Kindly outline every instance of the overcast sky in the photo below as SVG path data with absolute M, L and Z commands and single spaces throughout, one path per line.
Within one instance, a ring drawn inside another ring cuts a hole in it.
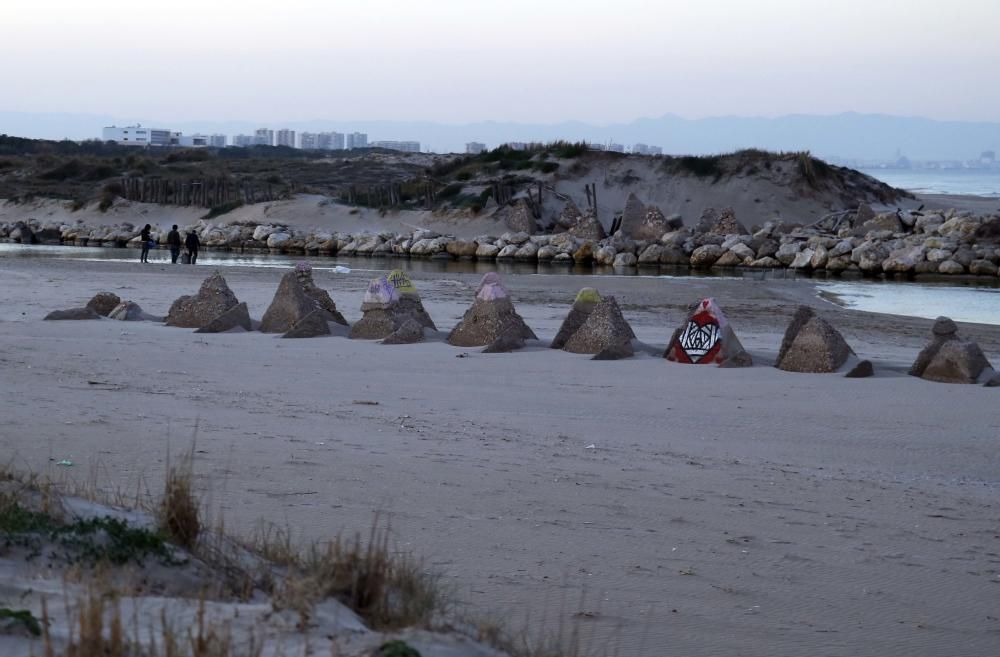
M 321 119 L 388 119 L 463 122 L 486 120 L 553 122 L 573 119 L 601 123 L 672 113 L 691 118 L 726 115 L 774 116 L 792 113 L 872 112 L 962 120 L 1000 121 L 1000 0 L 706 0 L 645 2 L 637 0 L 290 0 L 281 1 L 229 0 L 0 0 L 0 110 L 93 113 L 174 121 L 242 119 L 269 122 Z

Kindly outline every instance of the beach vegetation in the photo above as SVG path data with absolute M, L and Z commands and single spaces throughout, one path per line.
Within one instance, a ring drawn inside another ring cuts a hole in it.
M 201 217 L 202 219 L 209 220 L 226 214 L 235 210 L 243 205 L 243 200 L 237 200 L 213 206 L 206 214 Z

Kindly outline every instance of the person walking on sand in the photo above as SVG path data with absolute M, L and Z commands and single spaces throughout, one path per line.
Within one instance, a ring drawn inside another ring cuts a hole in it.
M 185 243 L 187 250 L 190 264 L 196 264 L 197 257 L 200 244 L 199 238 L 197 234 L 194 230 L 190 230 L 186 238 Z
M 140 262 L 143 263 L 148 263 L 148 255 L 150 247 L 151 237 L 151 224 L 146 224 L 140 232 L 141 247 Z
M 171 255 L 171 260 L 172 264 L 176 264 L 180 255 L 181 243 L 181 239 L 177 225 L 173 225 L 172 229 L 167 236 L 167 243 L 169 247 Z

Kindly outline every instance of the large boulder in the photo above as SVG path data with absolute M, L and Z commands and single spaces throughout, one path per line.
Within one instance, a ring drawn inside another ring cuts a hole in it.
M 577 220 L 575 225 L 568 228 L 568 232 L 574 236 L 585 240 L 600 241 L 606 237 L 606 232 L 603 226 L 597 218 L 596 211 L 592 208 L 588 208 Z
M 645 207 L 634 193 L 630 193 L 627 199 L 622 218 L 620 229 L 621 234 L 631 239 L 655 241 L 660 239 L 662 235 L 671 230 L 669 222 L 658 207 L 651 205 Z
M 736 219 L 734 210 L 731 208 L 724 208 L 721 212 L 717 212 L 714 208 L 706 208 L 703 212 L 696 226 L 696 232 L 713 234 L 722 236 L 736 234 L 746 235 L 750 232 Z
M 296 323 L 300 321 L 319 307 L 316 301 L 308 295 L 300 281 L 297 271 L 289 271 L 283 275 L 272 301 L 261 320 L 260 331 L 267 333 L 286 333 L 291 330 Z
M 713 298 L 707 298 L 700 301 L 689 315 L 684 324 L 675 331 L 664 355 L 670 361 L 688 364 L 716 364 L 722 367 L 746 367 L 752 365 L 752 358 L 744 349 L 724 314 Z
M 328 321 L 333 321 L 342 325 L 347 326 L 348 322 L 337 309 L 336 305 L 327 291 L 317 286 L 314 281 L 312 273 L 312 266 L 304 262 L 296 264 L 295 271 L 296 277 L 305 292 L 315 303 L 319 309 L 326 312 Z
M 506 225 L 513 231 L 526 233 L 530 235 L 535 233 L 537 229 L 537 222 L 531 209 L 525 199 L 519 199 L 510 207 L 505 220 Z
M 908 374 L 928 380 L 945 383 L 973 384 L 979 382 L 981 378 L 990 378 L 993 374 L 992 367 L 976 342 L 962 340 L 958 335 L 958 329 L 954 322 L 946 317 L 939 317 L 933 326 L 931 342 L 920 352 Z
M 252 331 L 252 324 L 248 309 L 246 302 L 242 302 L 234 306 L 205 325 L 197 329 L 194 333 L 220 333 L 238 330 L 247 331 Z
M 448 344 L 462 347 L 485 346 L 495 342 L 498 338 L 505 337 L 511 341 L 538 339 L 516 311 L 507 291 L 496 273 L 490 272 L 484 276 L 478 289 L 473 305 L 467 310 L 459 324 L 452 330 L 447 339 Z
M 99 315 L 106 317 L 121 303 L 121 299 L 116 294 L 108 292 L 100 292 L 90 299 L 86 305 L 86 307 L 91 309 Z
M 52 311 L 45 316 L 44 320 L 52 321 L 61 320 L 94 320 L 101 319 L 101 315 L 93 309 L 89 307 L 82 307 L 72 309 Z
M 602 299 L 597 289 L 587 287 L 580 290 L 575 299 L 571 309 L 552 342 L 550 348 L 562 349 L 568 341 L 586 321 L 593 309 Z
M 845 364 L 853 352 L 839 332 L 824 319 L 816 315 L 812 308 L 800 305 L 785 333 L 779 352 L 775 367 L 789 372 L 828 373 L 837 371 Z
M 566 351 L 574 353 L 591 354 L 598 354 L 608 348 L 631 342 L 636 337 L 632 329 L 623 316 L 615 298 L 611 295 L 601 299 L 589 314 L 582 326 L 573 334 L 562 348 Z
M 235 306 L 239 304 L 237 297 L 230 289 L 221 273 L 216 271 L 203 282 L 197 294 L 192 296 L 183 296 L 177 299 L 171 306 L 166 319 L 166 325 L 172 326 L 197 329 L 206 325 Z

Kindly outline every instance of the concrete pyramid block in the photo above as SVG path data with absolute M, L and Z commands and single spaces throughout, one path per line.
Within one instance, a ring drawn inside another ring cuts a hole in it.
M 294 325 L 318 308 L 316 301 L 308 295 L 300 281 L 297 271 L 289 271 L 283 275 L 272 301 L 261 320 L 260 331 L 267 333 L 285 333 L 291 330 Z
M 433 321 L 424 308 L 417 289 L 407 274 L 401 270 L 392 270 L 387 276 L 387 279 L 396 289 L 399 294 L 400 300 L 398 312 L 412 317 L 424 327 L 437 330 Z
M 399 302 L 399 294 L 395 287 L 384 276 L 371 280 L 363 298 L 362 307 L 363 317 L 351 327 L 350 335 L 351 339 L 382 339 L 387 337 L 398 328 L 395 318 L 394 308 Z
M 239 303 L 238 299 L 230 289 L 221 273 L 216 271 L 203 282 L 197 294 L 192 296 L 183 296 L 174 301 L 170 308 L 166 320 L 166 325 L 187 328 L 201 328 Z
M 563 349 L 572 353 L 591 354 L 598 354 L 609 348 L 631 342 L 635 338 L 635 334 L 623 316 L 615 298 L 607 295 L 593 309 L 583 324 L 569 339 Z
M 967 384 L 979 383 L 992 377 L 994 372 L 985 355 L 977 343 L 960 339 L 958 335 L 958 328 L 950 318 L 939 317 L 933 326 L 931 342 L 920 352 L 909 372 L 910 375 L 937 382 Z
M 328 314 L 328 321 L 332 321 L 347 327 L 348 323 L 338 310 L 334 301 L 327 291 L 317 286 L 314 281 L 312 273 L 312 268 L 309 263 L 303 262 L 297 264 L 295 268 L 296 277 L 305 292 L 315 303 L 318 308 L 324 311 Z
M 90 299 L 85 307 L 92 309 L 100 315 L 106 317 L 123 301 L 116 294 L 108 292 L 100 292 Z
M 331 333 L 329 325 L 330 320 L 328 314 L 322 308 L 316 308 L 293 325 L 290 330 L 283 334 L 281 338 L 309 338 L 330 335 Z
M 252 331 L 252 324 L 248 309 L 246 302 L 241 302 L 210 322 L 204 326 L 196 330 L 195 333 L 219 333 L 231 331 L 238 329 L 245 331 Z
M 594 308 L 601 299 L 600 295 L 596 289 L 587 287 L 580 290 L 575 298 L 572 308 L 560 327 L 550 346 L 555 349 L 562 349 L 570 338 L 584 323 Z
M 459 324 L 452 330 L 447 339 L 448 343 L 454 346 L 468 347 L 489 345 L 501 337 L 514 341 L 538 338 L 516 311 L 507 291 L 502 284 L 498 275 L 490 271 L 484 276 L 478 289 L 474 303 L 466 312 Z
M 424 341 L 424 327 L 415 318 L 407 318 L 395 331 L 382 340 L 382 344 L 387 345 L 410 344 L 418 343 Z
M 807 306 L 800 306 L 794 316 L 784 335 L 775 367 L 790 372 L 815 373 L 829 373 L 838 371 L 854 353 L 842 336 L 836 329 Z
M 746 367 L 752 365 L 752 358 L 744 349 L 721 309 L 713 298 L 707 298 L 700 301 L 684 323 L 675 332 L 664 355 L 668 360 L 688 364 L 715 364 L 721 367 Z

